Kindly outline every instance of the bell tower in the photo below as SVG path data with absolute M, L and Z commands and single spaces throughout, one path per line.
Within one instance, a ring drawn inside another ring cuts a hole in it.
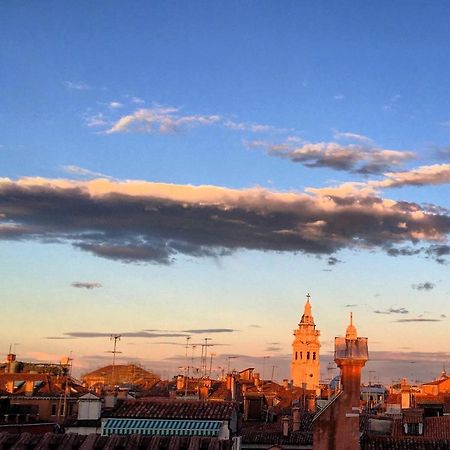
M 316 328 L 311 311 L 310 295 L 307 293 L 307 300 L 304 307 L 304 312 L 298 325 L 298 329 L 294 330 L 294 340 L 292 344 L 291 377 L 294 386 L 300 387 L 304 387 L 309 390 L 319 390 L 320 368 L 320 360 L 319 356 L 320 344 L 319 339 L 320 333 Z

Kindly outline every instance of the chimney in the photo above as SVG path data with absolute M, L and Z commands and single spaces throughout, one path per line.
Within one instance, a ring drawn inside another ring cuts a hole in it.
M 7 373 L 14 373 L 18 370 L 17 369 L 16 355 L 10 352 L 7 356 L 6 360 L 7 364 Z
M 289 417 L 287 416 L 283 416 L 282 419 L 282 436 L 284 437 L 288 437 L 289 435 Z
M 307 408 L 309 412 L 315 412 L 316 407 L 315 396 L 310 394 L 310 395 L 307 396 Z
M 178 375 L 177 378 L 176 389 L 178 390 L 182 390 L 186 387 L 185 386 L 186 381 L 184 376 L 182 375 Z
M 406 409 L 411 407 L 411 391 L 410 387 L 407 382 L 406 378 L 403 378 L 401 382 L 401 407 L 402 409 Z
M 292 409 L 293 431 L 293 432 L 298 431 L 300 430 L 300 426 L 301 422 L 300 417 L 300 408 L 298 407 L 293 407 Z
M 30 396 L 33 394 L 34 388 L 34 381 L 32 380 L 26 380 L 25 385 L 25 394 L 26 396 Z
M 209 390 L 208 386 L 204 385 L 199 388 L 199 394 L 200 400 L 207 400 L 208 398 Z

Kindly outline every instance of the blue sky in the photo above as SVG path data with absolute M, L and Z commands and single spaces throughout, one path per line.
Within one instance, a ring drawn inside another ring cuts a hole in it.
M 213 337 L 218 364 L 229 355 L 241 355 L 236 365 L 253 364 L 260 370 L 263 355 L 277 362 L 280 377 L 287 376 L 292 329 L 296 327 L 307 291 L 311 293 L 317 326 L 322 331 L 323 355 L 332 350 L 332 338 L 344 331 L 351 308 L 360 333 L 368 337 L 379 378 L 398 378 L 409 364 L 383 370 L 385 360 L 414 361 L 421 378 L 431 377 L 448 358 L 448 300 L 450 143 L 449 27 L 450 9 L 445 1 L 380 2 L 362 5 L 358 2 L 144 2 L 139 3 L 45 2 L 3 2 L 0 6 L 0 84 L 0 247 L 3 257 L 0 269 L 5 309 L 0 334 L 5 353 L 12 342 L 23 358 L 53 359 L 72 350 L 78 372 L 101 363 L 109 346 L 108 332 L 135 333 L 156 329 L 161 336 L 125 336 L 121 344 L 124 360 L 138 360 L 148 367 L 173 373 L 181 363 L 185 336 Z

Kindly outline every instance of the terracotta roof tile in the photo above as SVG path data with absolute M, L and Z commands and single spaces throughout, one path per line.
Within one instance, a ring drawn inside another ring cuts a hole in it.
M 173 437 L 151 436 L 138 436 L 134 435 L 126 436 L 101 436 L 93 434 L 87 436 L 74 434 L 58 434 L 48 433 L 44 435 L 33 435 L 29 433 L 16 434 L 4 433 L 0 433 L 0 448 L 11 450 L 46 450 L 50 449 L 67 450 L 136 450 L 140 449 L 155 450 L 230 450 L 230 442 L 227 440 L 219 440 L 215 438 L 207 437 Z
M 236 403 L 232 402 L 199 401 L 181 400 L 169 400 L 161 399 L 155 400 L 132 400 L 124 402 L 119 408 L 111 413 L 111 417 L 119 417 L 124 418 L 129 417 L 163 419 L 195 419 L 218 420 L 227 420 L 231 418 L 237 407 Z

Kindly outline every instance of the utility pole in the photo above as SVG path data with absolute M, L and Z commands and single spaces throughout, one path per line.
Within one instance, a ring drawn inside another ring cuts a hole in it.
M 228 356 L 227 359 L 228 359 L 227 368 L 227 374 L 231 373 L 230 372 L 230 360 L 233 359 L 235 359 L 239 357 L 237 356 Z
M 207 373 L 207 357 L 208 341 L 212 339 L 213 338 L 204 338 L 205 343 L 204 343 L 202 347 L 204 347 L 203 363 L 202 367 L 203 377 L 207 378 L 206 377 Z
M 113 350 L 108 352 L 113 354 L 112 364 L 111 381 L 114 388 L 115 385 L 115 368 L 116 354 L 121 353 L 123 352 L 117 350 L 117 341 L 121 340 L 122 335 L 118 334 L 111 334 L 110 337 L 110 341 L 114 341 L 113 346 Z
M 186 338 L 186 344 L 185 363 L 185 381 L 184 379 L 185 385 L 185 400 L 187 397 L 188 390 L 189 376 L 189 369 L 190 367 L 188 363 L 188 352 L 189 342 L 191 338 L 192 337 L 188 336 Z
M 274 376 L 275 368 L 279 368 L 278 367 L 277 365 L 272 365 L 271 381 L 274 381 Z
M 261 388 L 263 392 L 264 381 L 265 371 L 265 363 L 266 359 L 270 358 L 270 356 L 263 356 L 263 368 L 262 373 Z
M 217 355 L 215 353 L 211 353 L 210 356 L 209 374 L 210 379 L 211 378 L 212 368 L 213 357 Z
M 377 371 L 371 370 L 369 370 L 369 393 L 368 391 L 369 398 L 368 396 L 369 413 L 372 408 L 372 401 L 373 401 L 371 397 L 372 397 L 372 384 L 371 382 L 372 378 L 372 374 L 373 374 Z

